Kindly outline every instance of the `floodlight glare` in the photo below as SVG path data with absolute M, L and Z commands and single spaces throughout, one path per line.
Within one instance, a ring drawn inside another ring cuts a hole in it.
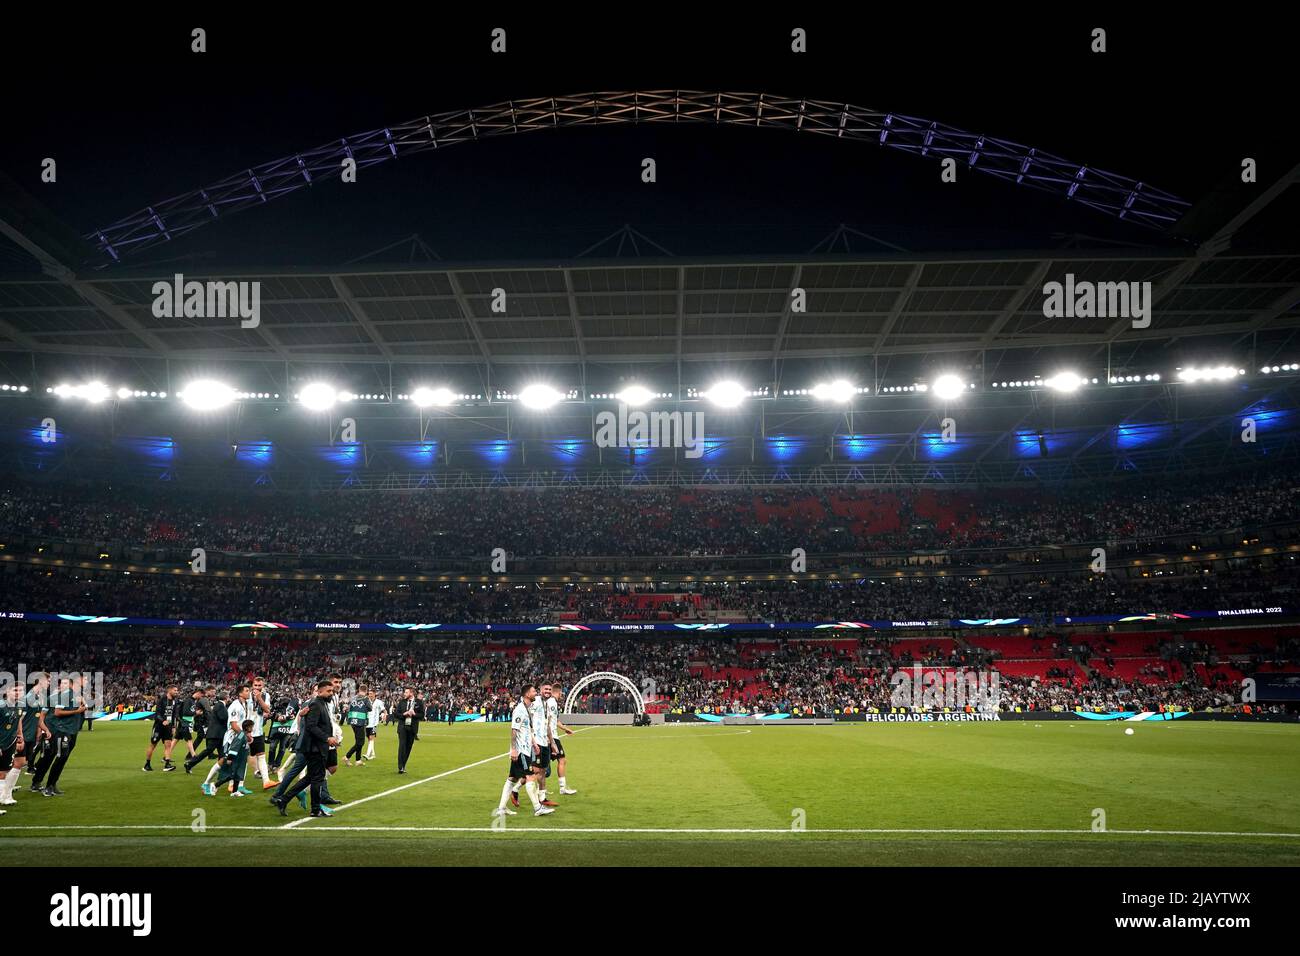
M 551 407 L 561 401 L 562 394 L 547 384 L 534 384 L 526 387 L 519 393 L 519 401 L 526 407 L 536 410 L 543 410 Z
M 827 383 L 818 383 L 812 390 L 812 395 L 819 400 L 841 403 L 849 401 L 855 393 L 855 387 L 850 383 L 842 379 Z
M 197 380 L 186 385 L 178 394 L 184 403 L 195 410 L 205 411 L 219 409 L 231 403 L 235 397 L 235 392 L 229 385 L 213 380 Z
M 299 402 L 310 410 L 317 411 L 329 410 L 334 404 L 338 396 L 336 390 L 328 384 L 316 382 L 309 384 L 299 391 Z
M 411 401 L 420 407 L 437 406 L 447 406 L 454 402 L 455 396 L 449 389 L 445 388 L 430 389 L 425 387 L 419 387 L 411 395 Z
M 1048 387 L 1054 390 L 1067 393 L 1077 391 L 1085 381 L 1080 376 L 1073 372 L 1063 371 L 1046 380 Z
M 1225 381 L 1236 377 L 1240 372 L 1236 368 L 1229 366 L 1219 366 L 1211 368 L 1188 368 L 1180 370 L 1178 374 L 1179 379 L 1189 383 L 1194 383 L 1202 381 Z
M 654 393 L 644 386 L 638 384 L 634 384 L 626 387 L 615 396 L 623 403 L 630 406 L 639 406 L 645 404 L 654 398 Z
M 966 385 L 957 375 L 947 374 L 941 376 L 935 380 L 932 387 L 935 395 L 944 400 L 952 400 L 958 398 L 964 393 Z
M 62 398 L 73 397 L 82 399 L 92 404 L 98 404 L 107 399 L 111 393 L 109 388 L 101 382 L 96 381 L 75 386 L 64 384 L 59 385 L 53 389 L 53 393 Z
M 705 397 L 715 405 L 725 408 L 731 408 L 739 406 L 744 400 L 746 396 L 746 390 L 739 383 L 728 380 L 716 384 L 704 393 Z

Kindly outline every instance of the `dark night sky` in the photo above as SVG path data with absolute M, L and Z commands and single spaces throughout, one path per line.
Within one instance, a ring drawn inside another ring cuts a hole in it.
M 447 17 L 436 4 L 425 21 L 392 13 L 358 24 L 356 14 L 319 12 L 310 25 L 245 16 L 18 22 L 18 56 L 0 67 L 10 92 L 0 167 L 78 233 L 244 168 L 343 136 L 447 109 L 484 105 L 511 97 L 641 88 L 748 90 L 836 100 L 914 115 L 1013 140 L 1143 180 L 1196 201 L 1235 172 L 1243 155 L 1257 156 L 1264 177 L 1298 160 L 1284 37 L 1231 24 L 1139 22 L 1132 14 L 1007 15 L 989 22 L 928 7 L 914 18 L 736 14 L 746 25 L 646 12 L 644 5 L 557 8 L 552 16 Z M 1055 231 L 1149 244 L 1160 237 L 1048 197 L 975 175 L 943 187 L 935 163 L 861 144 L 744 129 L 644 127 L 533 134 L 465 145 L 364 170 L 357 186 L 330 185 L 295 194 L 144 254 L 137 266 L 193 253 L 226 264 L 327 265 L 341 262 L 417 232 L 448 261 L 567 258 L 628 222 L 680 255 L 801 254 L 841 222 L 915 250 L 1050 246 Z M 1274 243 L 1292 206 L 1283 204 L 1261 219 L 1256 243 Z M 1109 28 L 1111 50 L 1102 57 L 1088 53 L 1088 33 L 1097 24 Z M 810 52 L 801 58 L 788 53 L 789 29 L 797 24 L 809 30 Z M 509 30 L 509 54 L 488 53 L 488 31 L 499 24 Z M 209 54 L 188 53 L 190 27 L 209 27 Z M 39 160 L 49 154 L 59 159 L 59 183 L 39 183 Z M 639 182 L 640 158 L 650 154 L 658 161 L 659 183 Z

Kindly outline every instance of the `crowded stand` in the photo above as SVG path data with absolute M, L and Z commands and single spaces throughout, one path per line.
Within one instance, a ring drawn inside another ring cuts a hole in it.
M 0 496 L 0 535 L 249 553 L 480 558 L 498 546 L 519 557 L 692 556 L 787 554 L 793 546 L 824 554 L 1047 547 L 1096 541 L 1151 540 L 1296 522 L 1300 517 L 1293 479 L 1284 472 L 1188 481 L 1123 480 L 1046 488 L 940 490 L 929 488 L 824 488 L 724 490 L 645 488 L 614 492 L 588 489 L 504 490 L 494 492 L 444 491 L 408 493 L 218 494 L 185 488 L 117 489 L 104 485 L 10 483 Z
M 104 673 L 107 709 L 139 712 L 165 685 L 229 687 L 258 674 L 279 694 L 301 695 L 319 675 L 336 669 L 392 698 L 409 685 L 445 720 L 464 714 L 504 720 L 519 682 L 542 674 L 562 686 L 600 669 L 653 681 L 655 711 L 679 714 L 766 712 L 819 715 L 889 710 L 893 675 L 913 668 L 998 671 L 1004 709 L 1217 709 L 1233 705 L 1241 678 L 1258 670 L 1291 668 L 1300 660 L 1300 642 L 1287 632 L 1255 631 L 1238 640 L 1228 632 L 1066 634 L 1052 630 L 1058 617 L 1258 606 L 1261 580 L 1268 580 L 1268 604 L 1294 608 L 1300 564 L 1286 547 L 1244 554 L 1198 554 L 1197 535 L 1270 533 L 1269 542 L 1285 542 L 1300 518 L 1290 477 L 1268 474 L 1200 482 L 1114 482 L 1016 490 L 852 489 L 545 491 L 482 493 L 243 495 L 14 483 L 0 502 L 0 544 L 5 546 L 0 607 L 37 614 L 107 615 L 176 621 L 521 624 L 592 622 L 929 622 L 925 636 L 812 639 L 777 630 L 764 637 L 494 640 L 442 632 L 436 641 L 405 637 L 203 636 L 192 630 L 66 630 L 40 624 L 10 625 L 4 636 L 10 659 Z M 794 547 L 866 558 L 893 551 L 907 567 L 832 579 L 686 580 L 591 584 L 500 578 L 491 583 L 373 575 L 377 556 L 442 555 L 485 558 L 493 546 L 521 555 L 594 558 L 787 554 Z M 341 556 L 343 574 L 194 573 L 183 564 L 131 571 L 58 559 L 57 542 L 162 550 Z M 1035 569 L 1033 556 L 989 574 L 947 570 L 941 549 L 1051 548 L 1141 539 L 1162 542 L 1181 536 L 1178 560 L 1095 573 L 1084 560 Z M 1008 617 L 1034 621 L 1033 634 L 934 633 L 933 622 Z M 633 702 L 616 687 L 585 693 L 577 707 L 591 712 L 626 713 Z
M 1212 610 L 1247 606 L 1259 602 L 1260 561 L 1247 561 L 1217 572 L 1201 564 L 1150 577 L 1091 574 L 1085 566 L 1075 572 L 1017 578 L 996 576 L 888 576 L 841 581 L 739 582 L 631 587 L 568 585 L 230 578 L 189 574 L 151 574 L 10 563 L 0 575 L 0 606 L 22 612 L 94 614 L 170 619 L 372 622 L 523 623 L 634 621 L 733 621 L 947 620 L 955 618 L 1024 617 L 1050 623 L 1056 615 L 1079 616 L 1153 611 Z M 1300 561 L 1289 555 L 1268 566 L 1270 602 L 1292 607 L 1300 584 Z
M 630 675 L 639 686 L 652 688 L 646 708 L 663 713 L 782 713 L 810 715 L 891 710 L 894 673 L 911 678 L 913 671 L 998 672 L 1001 710 L 1197 710 L 1233 708 L 1240 676 L 1264 670 L 1300 671 L 1300 631 L 1274 629 L 1108 634 L 1079 637 L 1047 632 L 1032 637 L 896 638 L 881 635 L 827 639 L 777 637 L 507 639 L 461 636 L 417 637 L 211 637 L 188 631 L 71 630 L 37 625 L 6 625 L 2 633 L 6 651 L 33 673 L 42 668 L 103 673 L 105 711 L 150 711 L 157 694 L 168 686 L 229 688 L 262 675 L 275 696 L 302 694 L 320 673 L 341 672 L 391 701 L 411 686 L 439 720 L 461 717 L 507 718 L 513 688 L 539 674 L 562 688 L 597 670 Z M 626 694 L 599 684 L 580 696 L 574 709 L 596 713 L 628 713 L 633 704 Z

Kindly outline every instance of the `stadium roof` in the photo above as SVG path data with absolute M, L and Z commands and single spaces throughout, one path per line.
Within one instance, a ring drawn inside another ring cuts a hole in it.
M 224 272 L 209 276 L 186 271 L 186 280 L 258 280 L 261 284 L 261 325 L 242 330 L 237 320 L 155 318 L 153 283 L 170 275 L 25 276 L 0 280 L 0 347 L 28 351 L 149 357 L 319 362 L 556 363 L 565 364 L 786 359 L 1078 346 L 1216 335 L 1242 336 L 1300 326 L 1300 254 L 1205 255 L 1055 253 L 869 259 L 829 256 L 777 261 L 643 259 L 579 260 L 566 263 Z M 1133 330 L 1129 319 L 1048 319 L 1043 314 L 1043 284 L 1071 274 L 1097 282 L 1151 282 L 1155 299 L 1151 327 Z M 807 290 L 806 312 L 791 310 L 793 288 Z M 506 290 L 506 312 L 493 312 L 492 292 Z

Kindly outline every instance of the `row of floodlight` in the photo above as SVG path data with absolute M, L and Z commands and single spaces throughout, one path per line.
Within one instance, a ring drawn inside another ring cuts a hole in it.
M 223 382 L 202 378 L 186 385 L 176 396 L 196 410 L 215 410 L 240 400 L 280 400 L 280 393 L 240 391 Z M 324 411 L 343 401 L 389 401 L 386 393 L 357 393 L 337 389 L 326 382 L 314 382 L 301 387 L 291 398 L 311 410 Z M 77 398 L 95 405 L 115 395 L 118 399 L 169 397 L 167 392 L 110 387 L 98 380 L 76 385 L 62 384 L 45 390 L 62 398 Z M 750 388 L 734 380 L 723 380 L 706 389 L 688 387 L 685 397 L 692 400 L 703 399 L 723 408 L 736 408 L 748 398 L 769 398 L 768 386 Z M 942 401 L 956 401 L 978 385 L 952 373 L 937 376 L 932 382 L 880 387 L 877 394 L 930 393 Z M 576 389 L 562 390 L 545 383 L 533 383 L 516 392 L 495 391 L 497 401 L 515 401 L 530 409 L 544 410 L 564 401 L 579 400 L 580 394 Z M 991 389 L 1046 388 L 1069 394 L 1100 381 L 1065 369 L 1048 377 L 993 381 Z M 779 394 L 786 397 L 811 397 L 822 402 L 844 403 L 872 389 L 839 379 L 804 388 L 782 390 Z M 443 407 L 484 398 L 481 394 L 460 393 L 446 387 L 421 387 L 394 396 L 401 401 L 409 401 L 420 407 Z M 672 392 L 658 392 L 639 384 L 630 384 L 617 392 L 591 394 L 591 400 L 618 400 L 632 407 L 675 397 Z M 1225 382 L 1246 374 L 1245 369 L 1225 365 L 1181 368 L 1176 375 L 1182 383 Z M 1110 375 L 1108 380 L 1111 385 L 1161 382 L 1159 373 Z M 1261 373 L 1300 372 L 1300 363 L 1261 367 Z M 2 384 L 0 391 L 28 392 L 28 386 Z

